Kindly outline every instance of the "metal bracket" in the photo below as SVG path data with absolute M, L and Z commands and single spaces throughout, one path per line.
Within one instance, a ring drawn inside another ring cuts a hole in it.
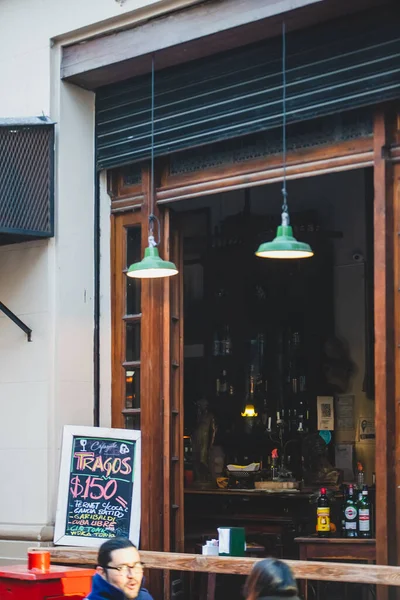
M 32 330 L 24 323 L 9 309 L 1 302 L 0 303 L 0 310 L 9 318 L 21 329 L 24 331 L 27 336 L 27 341 L 30 342 L 33 340 L 31 338 Z

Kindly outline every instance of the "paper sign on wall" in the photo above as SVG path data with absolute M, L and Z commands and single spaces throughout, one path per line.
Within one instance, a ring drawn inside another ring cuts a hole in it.
M 334 419 L 333 396 L 317 396 L 317 418 L 318 430 L 334 430 Z
M 353 464 L 353 444 L 335 444 L 335 466 L 343 471 L 345 481 L 351 481 L 354 479 Z
M 354 422 L 354 411 L 355 395 L 338 395 L 336 398 L 336 431 L 351 431 L 355 429 Z
M 360 443 L 374 443 L 376 435 L 375 434 L 375 424 L 374 419 L 363 417 L 359 417 L 358 422 L 358 439 Z

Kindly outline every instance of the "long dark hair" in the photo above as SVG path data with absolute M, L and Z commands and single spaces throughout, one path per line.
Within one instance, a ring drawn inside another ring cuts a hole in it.
M 296 582 L 291 570 L 284 562 L 273 558 L 267 558 L 256 563 L 246 581 L 244 591 L 246 600 L 257 600 L 262 598 L 275 597 L 281 597 L 286 598 L 295 597 L 299 594 Z

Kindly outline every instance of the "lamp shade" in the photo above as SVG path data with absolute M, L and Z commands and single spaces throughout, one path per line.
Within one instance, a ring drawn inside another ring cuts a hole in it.
M 169 277 L 177 274 L 178 271 L 174 263 L 161 259 L 157 247 L 149 246 L 145 248 L 144 258 L 140 262 L 131 264 L 127 272 L 128 277 L 143 279 L 160 278 Z
M 259 257 L 265 258 L 288 259 L 296 259 L 312 257 L 314 253 L 311 248 L 307 243 L 297 241 L 293 236 L 293 231 L 291 225 L 280 225 L 277 229 L 277 234 L 274 240 L 267 242 L 261 244 L 255 254 Z

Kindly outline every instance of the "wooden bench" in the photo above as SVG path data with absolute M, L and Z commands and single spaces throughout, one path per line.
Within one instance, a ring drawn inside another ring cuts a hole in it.
M 381 586 L 400 586 L 400 567 L 382 565 L 356 564 L 326 562 L 321 570 L 321 562 L 305 560 L 284 560 L 292 570 L 296 579 L 307 579 L 321 581 L 328 581 L 358 583 Z M 165 571 L 202 572 L 248 575 L 259 558 L 235 557 L 216 557 L 193 554 L 147 551 L 140 551 L 142 561 L 147 569 L 160 569 Z M 52 564 L 85 566 L 96 565 L 98 549 L 93 548 L 61 547 L 45 548 L 50 551 Z

